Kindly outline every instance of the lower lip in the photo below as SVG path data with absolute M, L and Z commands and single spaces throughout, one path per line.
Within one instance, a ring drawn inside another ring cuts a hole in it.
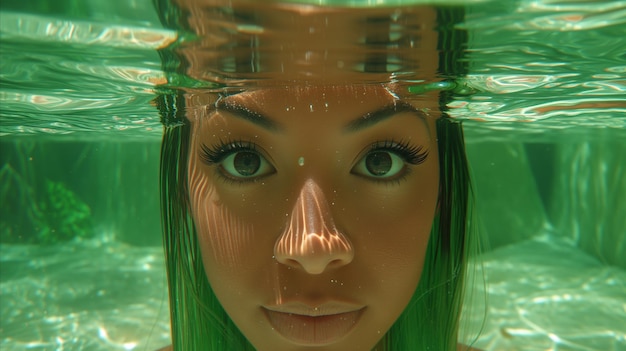
M 310 316 L 272 311 L 264 309 L 267 317 L 270 323 L 279 334 L 294 343 L 301 345 L 324 345 L 331 344 L 341 339 L 349 333 L 355 326 L 358 322 L 362 314 L 363 309 L 351 312 L 331 315 L 317 316 Z

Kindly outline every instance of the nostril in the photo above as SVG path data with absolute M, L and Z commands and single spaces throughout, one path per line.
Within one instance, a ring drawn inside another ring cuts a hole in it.
M 333 268 L 342 266 L 348 263 L 350 263 L 345 260 L 341 259 L 337 259 L 328 263 L 327 267 L 329 268 Z
M 276 260 L 281 264 L 291 269 L 292 268 L 305 271 L 310 274 L 320 274 L 329 269 L 335 269 L 349 264 L 353 260 L 353 255 L 343 255 L 343 257 L 332 259 L 324 255 L 314 257 L 307 257 L 293 258 L 276 256 Z
M 287 266 L 296 268 L 301 267 L 301 265 L 297 260 L 293 259 L 291 259 L 287 258 L 287 259 L 282 260 L 281 264 L 282 263 Z
M 352 250 L 347 251 L 337 255 L 338 257 L 334 259 L 333 259 L 326 265 L 330 268 L 333 268 L 342 266 L 351 263 L 354 257 L 354 254 Z

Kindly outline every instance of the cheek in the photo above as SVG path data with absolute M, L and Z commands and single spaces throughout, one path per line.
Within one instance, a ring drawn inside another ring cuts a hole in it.
M 366 184 L 346 198 L 354 205 L 345 207 L 350 211 L 345 213 L 341 226 L 349 232 L 357 251 L 355 257 L 364 260 L 374 272 L 379 282 L 383 280 L 390 285 L 407 286 L 407 291 L 412 293 L 411 287 L 417 284 L 420 278 L 437 204 L 438 190 L 438 168 L 432 160 L 433 165 L 422 170 L 416 170 L 415 176 L 399 183 L 387 186 L 376 184 L 370 186 Z
M 222 272 L 232 272 L 244 265 L 242 258 L 251 257 L 248 253 L 252 244 L 253 230 L 251 223 L 239 219 L 224 203 L 212 179 L 205 172 L 193 166 L 194 162 L 190 168 L 189 190 L 193 216 L 207 273 L 213 268 Z
M 226 268 L 230 270 L 235 270 L 242 266 L 242 258 L 248 256 L 244 254 L 250 245 L 253 231 L 252 226 L 239 219 L 232 215 L 228 209 L 220 203 L 208 198 L 197 202 L 194 212 L 194 216 L 203 255 L 205 261 L 211 261 L 211 266 L 218 266 Z
M 392 211 L 393 213 L 381 210 L 380 217 L 373 215 L 361 224 L 361 229 L 364 234 L 357 239 L 355 245 L 360 249 L 361 258 L 369 264 L 374 273 L 378 277 L 377 281 L 385 280 L 387 284 L 402 286 L 406 283 L 412 282 L 416 285 L 420 278 L 427 246 L 430 236 L 433 216 L 431 208 L 418 215 L 414 213 L 407 215 L 401 211 Z
M 357 204 L 347 218 L 357 219 L 351 225 L 359 227 L 355 232 L 364 233 L 363 240 L 369 241 L 367 247 L 389 252 L 392 256 L 416 259 L 416 256 L 423 256 L 423 252 L 428 241 L 437 204 L 438 186 L 437 176 L 433 175 L 434 181 L 422 183 L 418 182 L 406 183 L 390 188 L 382 188 L 362 189 L 359 197 L 358 192 L 351 201 Z

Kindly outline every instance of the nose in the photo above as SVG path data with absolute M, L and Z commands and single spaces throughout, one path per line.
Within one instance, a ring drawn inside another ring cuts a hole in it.
M 288 266 L 302 269 L 311 274 L 320 274 L 329 269 L 343 266 L 351 262 L 354 257 L 353 247 L 349 239 L 337 230 L 324 194 L 321 189 L 311 178 L 304 183 L 292 212 L 289 222 L 275 244 L 274 254 L 277 261 Z

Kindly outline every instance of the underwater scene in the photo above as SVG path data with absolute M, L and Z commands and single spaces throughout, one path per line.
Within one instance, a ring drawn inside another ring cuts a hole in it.
M 468 250 L 458 342 L 484 351 L 626 351 L 626 35 L 626 1 L 534 0 L 421 1 L 417 0 L 309 0 L 285 1 L 157 0 L 65 1 L 33 0 L 0 3 L 0 332 L 0 350 L 157 350 L 172 343 L 167 268 L 164 250 L 161 182 L 173 176 L 159 168 L 165 127 L 175 127 L 242 92 L 296 86 L 355 84 L 382 89 L 395 99 L 413 101 L 426 116 L 444 104 L 450 119 L 462 122 L 471 186 L 471 246 Z M 311 101 L 309 114 L 342 99 L 304 90 L 293 95 Z M 240 117 L 267 129 L 275 128 L 255 112 L 226 103 L 224 108 L 239 108 Z M 406 158 L 421 163 L 418 147 L 404 145 Z M 245 139 L 230 143 L 250 152 Z M 394 143 L 386 139 L 382 149 L 391 150 Z M 223 160 L 207 151 L 202 158 Z M 293 107 L 285 94 L 286 111 Z M 362 105 L 374 99 L 364 94 Z

